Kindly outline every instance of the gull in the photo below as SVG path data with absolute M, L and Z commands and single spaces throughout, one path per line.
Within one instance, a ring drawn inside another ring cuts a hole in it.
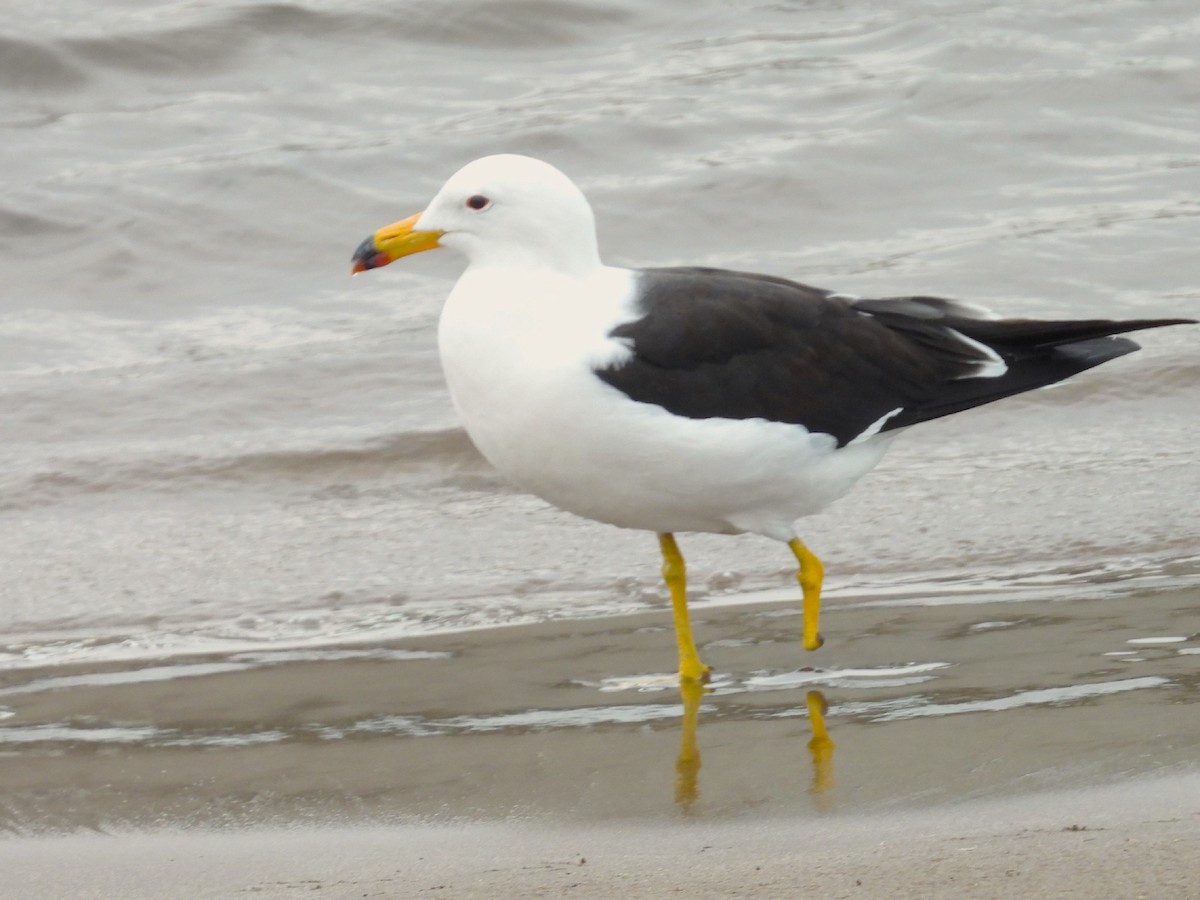
M 461 253 L 468 263 L 444 304 L 438 327 L 438 349 L 451 397 L 469 436 L 484 457 L 516 485 L 571 513 L 611 525 L 657 533 L 672 604 L 682 681 L 703 683 L 710 675 L 696 648 L 687 609 L 685 564 L 674 534 L 682 532 L 755 533 L 787 544 L 795 558 L 803 605 L 802 645 L 812 651 L 824 644 L 817 626 L 824 566 L 799 536 L 795 523 L 838 499 L 877 464 L 899 432 L 913 425 L 1054 383 L 1138 349 L 1123 332 L 1191 322 L 1185 319 L 1039 321 L 1001 318 L 968 303 L 921 295 L 869 300 L 768 275 L 699 267 L 622 269 L 601 262 L 593 212 L 582 191 L 560 170 L 541 160 L 506 153 L 473 161 L 449 178 L 424 211 L 374 232 L 352 256 L 355 273 L 442 246 Z

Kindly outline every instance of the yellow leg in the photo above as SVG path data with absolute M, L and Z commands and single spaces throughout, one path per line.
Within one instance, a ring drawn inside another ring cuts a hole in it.
M 806 650 L 815 650 L 822 646 L 824 641 L 818 630 L 820 603 L 820 595 L 824 571 L 821 561 L 797 537 L 788 543 L 799 564 L 797 579 L 803 592 L 803 645 Z
M 692 635 L 686 597 L 686 573 L 684 560 L 671 533 L 661 533 L 659 539 L 663 559 L 662 574 L 671 594 L 675 629 L 678 644 L 681 681 L 707 682 L 711 670 L 701 662 Z

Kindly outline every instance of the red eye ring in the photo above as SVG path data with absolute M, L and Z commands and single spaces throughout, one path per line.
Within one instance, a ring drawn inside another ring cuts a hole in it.
M 488 197 L 481 195 L 473 195 L 466 200 L 467 207 L 476 211 L 482 211 L 491 205 L 491 201 Z

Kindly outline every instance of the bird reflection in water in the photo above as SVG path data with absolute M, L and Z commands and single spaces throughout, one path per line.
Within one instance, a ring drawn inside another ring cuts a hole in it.
M 697 736 L 700 705 L 705 694 L 712 690 L 701 683 L 687 679 L 680 681 L 680 691 L 682 706 L 681 741 L 680 750 L 675 765 L 675 781 L 674 800 L 685 814 L 691 814 L 695 803 L 699 796 L 699 774 L 702 762 Z M 819 812 L 831 808 L 831 791 L 834 786 L 833 769 L 834 743 L 828 733 L 825 720 L 828 708 L 824 695 L 814 689 L 806 694 L 806 705 L 813 735 L 806 745 L 811 759 L 812 775 L 808 791 Z
M 806 703 L 813 736 L 807 745 L 811 757 L 812 773 L 809 791 L 819 811 L 824 811 L 832 808 L 833 764 L 834 743 L 828 734 L 825 721 L 828 706 L 824 695 L 819 691 L 814 690 L 807 692 Z
M 681 806 L 685 813 L 690 813 L 699 793 L 698 784 L 698 775 L 702 764 L 697 739 L 698 715 L 701 701 L 708 689 L 702 683 L 689 679 L 681 679 L 680 690 L 683 714 L 681 728 L 681 745 L 679 755 L 676 761 L 675 802 Z

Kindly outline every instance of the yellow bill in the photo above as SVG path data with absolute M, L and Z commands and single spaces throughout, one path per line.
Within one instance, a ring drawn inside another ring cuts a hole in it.
M 352 257 L 352 273 L 356 274 L 363 271 L 383 266 L 403 257 L 439 247 L 439 240 L 443 231 L 418 231 L 413 228 L 423 214 L 419 213 L 380 229 L 361 243 Z

